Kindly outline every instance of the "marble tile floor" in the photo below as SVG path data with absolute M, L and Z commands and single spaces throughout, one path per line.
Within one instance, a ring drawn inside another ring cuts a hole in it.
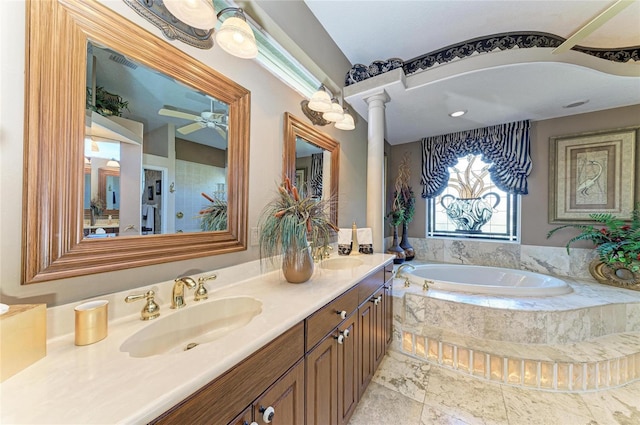
M 349 425 L 465 425 L 496 424 L 519 425 L 640 425 L 640 381 L 610 390 L 573 394 L 519 388 L 476 379 L 442 367 L 426 363 L 395 351 L 389 351 L 383 361 L 350 420 Z

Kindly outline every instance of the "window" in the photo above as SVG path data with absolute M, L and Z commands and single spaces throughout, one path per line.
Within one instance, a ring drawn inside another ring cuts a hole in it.
M 427 230 L 429 236 L 459 237 L 489 240 L 501 240 L 514 241 L 518 240 L 519 196 L 502 191 L 493 182 L 489 171 L 491 164 L 483 161 L 481 155 L 468 154 L 458 158 L 458 162 L 453 166 L 448 168 L 449 178 L 446 188 L 440 195 L 428 199 Z

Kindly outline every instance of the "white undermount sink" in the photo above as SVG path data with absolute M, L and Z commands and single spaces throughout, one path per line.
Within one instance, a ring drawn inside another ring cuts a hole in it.
M 350 269 L 362 265 L 363 261 L 357 258 L 351 257 L 334 257 L 321 261 L 320 267 L 325 269 L 332 270 L 341 270 Z
M 208 301 L 200 304 L 192 302 L 183 308 L 165 316 L 155 320 L 125 340 L 121 346 L 120 351 L 129 353 L 131 357 L 147 357 L 162 354 L 175 353 L 195 348 L 199 345 L 211 342 L 247 324 L 262 311 L 262 302 L 252 297 L 240 296 Z

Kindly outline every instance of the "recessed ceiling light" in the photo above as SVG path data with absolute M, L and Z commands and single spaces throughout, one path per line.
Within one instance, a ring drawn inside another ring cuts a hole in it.
M 468 112 L 465 110 L 458 110 L 460 111 L 456 111 L 449 114 L 452 117 L 458 117 L 462 116 Z
M 585 100 L 577 101 L 563 106 L 563 108 L 572 108 L 576 107 L 581 106 L 589 102 L 589 100 L 587 99 Z

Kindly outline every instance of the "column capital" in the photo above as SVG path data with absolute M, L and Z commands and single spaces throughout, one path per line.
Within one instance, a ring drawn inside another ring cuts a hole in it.
M 391 99 L 387 93 L 386 91 L 382 90 L 382 91 L 372 94 L 368 96 L 363 99 L 370 107 L 372 103 L 377 101 L 382 102 L 382 104 L 389 102 Z

